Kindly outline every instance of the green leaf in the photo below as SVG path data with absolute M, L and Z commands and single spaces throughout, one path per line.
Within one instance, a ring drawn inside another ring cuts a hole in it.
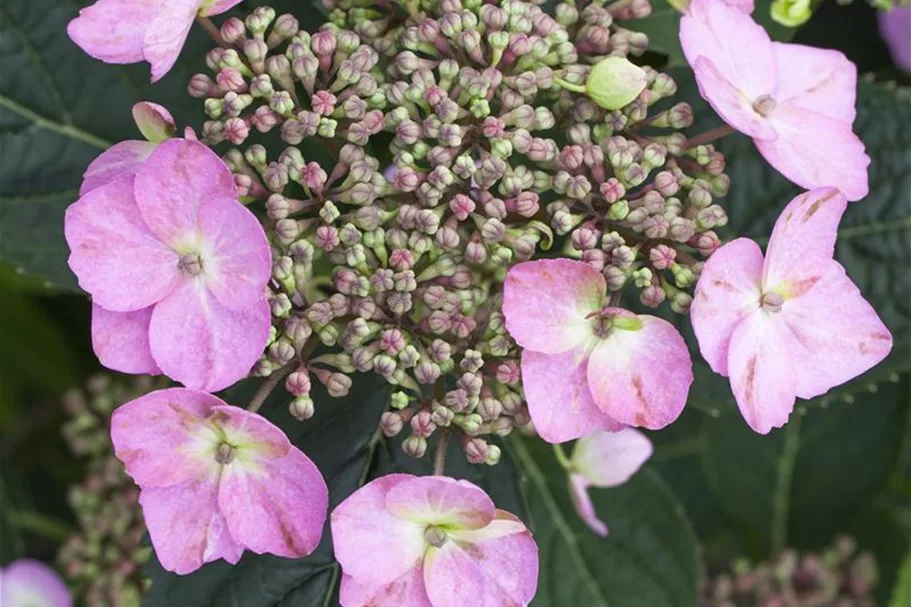
M 610 535 L 604 539 L 591 532 L 577 516 L 570 500 L 565 472 L 557 464 L 549 446 L 541 441 L 515 438 L 508 443 L 526 480 L 525 486 L 531 526 L 540 550 L 540 569 L 538 593 L 531 607 L 563 607 L 570 605 L 593 607 L 636 607 L 697 606 L 702 569 L 700 552 L 697 541 L 680 504 L 655 471 L 647 467 L 622 486 L 607 490 L 593 490 L 593 500 L 598 513 L 610 528 Z
M 893 592 L 889 607 L 906 607 L 911 604 L 911 553 L 910 551 L 903 561 L 900 567 L 899 578 Z

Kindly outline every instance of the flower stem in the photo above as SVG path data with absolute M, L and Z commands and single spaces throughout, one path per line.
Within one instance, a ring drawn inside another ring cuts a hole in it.
M 558 462 L 563 468 L 567 470 L 571 470 L 572 466 L 571 462 L 563 450 L 562 445 L 558 444 L 554 444 L 552 445 L 555 456 Z
M 438 476 L 443 475 L 447 453 L 449 434 L 442 430 L 439 435 L 439 439 L 434 459 L 433 475 Z
M 299 361 L 295 359 L 272 373 L 264 382 L 257 391 L 247 406 L 247 410 L 251 412 L 257 412 L 280 381 L 294 370 L 300 365 Z
M 564 80 L 560 78 L 554 78 L 554 82 L 561 87 L 567 90 L 579 93 L 586 93 L 586 89 L 585 86 L 574 84 Z
M 727 125 L 722 125 L 722 126 L 711 129 L 692 138 L 688 139 L 686 147 L 691 148 L 709 143 L 736 132 L 733 128 Z
M 213 23 L 211 19 L 207 17 L 197 16 L 197 21 L 216 44 L 222 47 L 228 47 L 221 35 L 218 27 Z

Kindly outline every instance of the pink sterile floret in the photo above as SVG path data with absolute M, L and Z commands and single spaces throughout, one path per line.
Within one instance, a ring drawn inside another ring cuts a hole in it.
M 806 188 L 829 186 L 840 188 L 850 201 L 862 198 L 868 193 L 867 168 L 870 162 L 862 143 L 852 131 L 855 112 L 857 70 L 855 66 L 840 52 L 799 45 L 772 42 L 765 30 L 742 11 L 719 0 L 693 0 L 686 15 L 681 20 L 680 39 L 685 54 L 694 71 L 701 94 L 730 126 L 751 137 L 764 158 L 782 174 L 795 183 Z
M 182 575 L 194 571 L 204 563 L 222 558 L 234 565 L 245 549 L 259 554 L 268 553 L 296 559 L 312 552 L 319 543 L 328 510 L 328 494 L 325 482 L 314 463 L 289 442 L 284 433 L 261 416 L 230 405 L 207 393 L 178 388 L 151 392 L 116 409 L 112 417 L 111 434 L 116 456 L 125 464 L 126 471 L 140 487 L 140 503 L 156 555 L 164 568 Z
M 786 423 L 797 397 L 810 399 L 863 373 L 884 359 L 893 346 L 891 334 L 833 256 L 838 225 L 847 204 L 844 194 L 833 188 L 819 188 L 795 197 L 778 217 L 764 258 L 758 244 L 742 237 L 723 246 L 708 260 L 698 282 L 690 314 L 701 353 L 715 372 L 728 377 L 742 415 L 755 431 L 763 434 Z
M 90 191 L 66 210 L 65 235 L 71 250 L 69 262 L 82 287 L 93 296 L 93 345 L 102 363 L 112 369 L 132 373 L 164 373 L 189 387 L 216 392 L 244 377 L 262 353 L 270 330 L 270 311 L 264 290 L 271 273 L 271 254 L 265 234 L 256 217 L 239 202 L 231 170 L 210 149 L 196 142 L 173 138 L 159 145 L 134 175 L 123 176 Z
M 566 259 L 521 262 L 510 270 L 505 280 L 503 310 L 508 331 L 522 348 L 521 373 L 530 415 L 537 431 L 544 440 L 555 443 L 578 438 L 599 429 L 615 431 L 627 425 L 658 429 L 674 421 L 682 411 L 693 377 L 690 357 L 682 337 L 669 322 L 653 316 L 639 315 L 617 308 L 606 307 L 606 283 L 603 275 L 588 264 Z
M 605 523 L 599 519 L 588 491 L 590 487 L 603 488 L 615 487 L 623 484 L 631 478 L 651 456 L 653 449 L 650 441 L 643 433 L 631 428 L 626 428 L 617 432 L 597 432 L 582 438 L 576 442 L 571 460 L 569 483 L 571 499 L 581 519 L 598 535 L 607 536 L 608 529 Z
M 339 602 L 345 607 L 463 607 L 467 605 L 482 607 L 526 606 L 533 598 L 537 587 L 538 551 L 532 536 L 521 521 L 510 513 L 497 509 L 485 492 L 471 483 L 444 477 L 419 477 L 403 474 L 392 474 L 372 481 L 346 499 L 331 514 L 331 527 L 335 553 L 343 572 Z
M 239 4 L 242 0 L 99 0 L 92 5 L 81 10 L 79 16 L 70 22 L 67 29 L 70 38 L 89 55 L 106 63 L 125 64 L 146 61 L 151 65 L 153 82 L 164 76 L 174 65 L 185 42 L 195 18 L 219 14 Z
M 64 581 L 53 569 L 41 562 L 27 559 L 21 559 L 13 562 L 5 568 L 0 567 L 0 606 L 7 607 L 72 607 L 73 601 Z

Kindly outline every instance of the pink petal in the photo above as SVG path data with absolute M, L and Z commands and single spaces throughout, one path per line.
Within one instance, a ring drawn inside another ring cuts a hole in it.
M 398 578 L 387 584 L 379 586 L 368 586 L 357 581 L 349 575 L 343 575 L 340 587 L 340 604 L 344 607 L 361 607 L 368 605 L 375 607 L 434 607 L 430 602 L 425 589 L 422 564 L 407 571 Z
M 723 119 L 727 124 L 746 135 L 762 139 L 774 139 L 778 136 L 775 130 L 768 120 L 756 112 L 753 108 L 753 101 L 732 85 L 721 73 L 710 58 L 701 55 L 694 62 L 693 69 L 701 95 Z
M 844 192 L 848 200 L 855 201 L 865 197 L 869 191 L 867 169 L 870 162 L 863 144 L 852 131 L 850 123 L 833 119 L 815 111 L 805 110 L 789 102 L 778 105 L 770 117 L 779 135 L 778 139 L 771 141 L 756 140 L 755 144 L 764 158 L 786 178 L 807 189 L 822 187 L 837 187 Z
M 224 307 L 234 310 L 244 310 L 264 298 L 266 285 L 271 277 L 272 255 L 264 230 L 258 219 L 246 207 L 234 200 L 220 199 L 202 205 L 199 211 L 199 227 L 204 235 L 204 250 L 202 261 L 206 286 Z
M 38 561 L 27 559 L 21 559 L 11 563 L 7 568 L 0 568 L 0 605 L 12 607 L 26 606 L 45 607 L 72 607 L 73 600 L 66 585 L 61 577 L 49 566 Z
M 92 307 L 92 319 L 91 328 L 93 349 L 102 364 L 107 368 L 126 373 L 159 375 L 161 372 L 152 356 L 149 343 L 149 326 L 153 307 L 144 308 L 133 312 L 111 312 L 95 304 Z
M 80 196 L 84 196 L 91 191 L 118 178 L 135 176 L 141 166 L 157 147 L 155 144 L 144 141 L 123 141 L 113 146 L 104 152 L 91 163 L 83 176 L 83 181 L 80 188 Z
M 220 14 L 239 4 L 243 0 L 207 0 L 202 3 L 200 10 L 200 16 L 212 16 Z
M 244 547 L 232 538 L 227 524 L 218 507 L 218 483 L 219 473 L 216 466 L 208 475 L 169 487 L 152 487 L 142 489 L 139 498 L 147 528 L 158 559 L 165 569 L 182 575 L 194 571 L 206 563 L 222 558 L 232 564 L 238 563 Z
M 636 317 L 643 323 L 642 329 L 635 331 L 616 329 L 594 349 L 590 357 L 587 374 L 589 386 L 595 402 L 601 411 L 621 423 L 653 429 L 660 429 L 674 421 L 683 409 L 693 377 L 691 360 L 685 343 L 679 333 L 668 321 L 652 316 L 640 315 Z
M 143 221 L 132 194 L 134 178 L 125 177 L 93 190 L 70 206 L 65 215 L 65 236 L 71 251 L 68 264 L 78 278 L 80 286 L 91 294 L 96 304 L 113 311 L 132 311 L 141 309 L 155 303 L 171 292 L 179 277 L 177 255 L 151 234 Z
M 856 114 L 855 109 L 857 78 L 857 67 L 840 52 L 834 50 L 822 49 L 796 44 L 787 44 L 772 42 L 773 48 L 779 68 L 780 81 L 778 93 L 774 96 L 778 103 L 793 103 L 805 109 L 815 111 L 848 124 L 853 123 Z
M 775 312 L 758 311 L 744 319 L 736 328 L 731 340 L 728 365 L 732 390 L 742 415 L 754 431 L 765 435 L 774 427 L 781 427 L 786 423 L 794 405 L 796 380 L 794 365 L 799 363 L 791 355 L 787 330 L 780 318 L 775 317 Z
M 598 432 L 581 438 L 575 445 L 572 457 L 573 468 L 593 485 L 599 487 L 613 487 L 625 483 L 649 458 L 653 451 L 651 442 L 644 434 L 632 428 L 626 428 L 616 432 Z
M 794 336 L 791 352 L 796 364 L 796 395 L 802 398 L 811 398 L 827 392 L 831 388 L 860 375 L 883 360 L 892 349 L 892 337 L 889 331 L 838 262 L 831 261 L 829 270 L 816 285 L 802 296 L 786 301 L 781 310 L 782 318 Z
M 218 391 L 244 378 L 262 354 L 267 341 L 271 324 L 270 306 L 265 298 L 244 311 L 230 310 L 209 294 L 200 281 L 186 280 L 154 308 L 150 329 L 150 340 L 153 356 L 165 374 L 191 388 L 210 391 Z
M 476 529 L 486 526 L 493 520 L 496 510 L 494 504 L 484 491 L 471 482 L 438 476 L 404 479 L 388 491 L 385 498 L 386 509 L 395 516 L 418 524 L 444 526 L 463 529 Z
M 723 0 L 726 4 L 737 9 L 746 14 L 751 14 L 755 7 L 755 0 Z
M 690 3 L 688 13 L 682 17 L 680 27 L 680 41 L 688 62 L 693 67 L 700 56 L 711 60 L 724 79 L 741 92 L 752 102 L 762 95 L 774 94 L 778 85 L 778 69 L 770 38 L 763 28 L 740 10 L 717 0 L 694 0 Z
M 207 393 L 179 388 L 154 391 L 116 408 L 111 419 L 111 436 L 116 456 L 124 463 L 127 472 L 141 487 L 161 487 L 172 486 L 203 477 L 209 472 L 218 468 L 214 457 L 220 438 L 206 419 L 214 408 L 224 405 L 223 401 Z
M 331 514 L 331 528 L 335 555 L 344 573 L 370 588 L 386 585 L 397 580 L 422 562 L 427 544 L 424 539 L 424 525 L 408 521 L 395 516 L 385 508 L 385 500 L 388 492 L 398 484 L 415 477 L 403 474 L 392 474 L 374 480 L 359 489 L 342 502 Z
M 572 350 L 559 354 L 543 354 L 525 349 L 521 355 L 521 368 L 524 391 L 530 415 L 538 434 L 545 440 L 552 443 L 559 443 L 575 439 L 600 429 L 611 431 L 621 429 L 623 425 L 613 420 L 598 409 L 592 397 L 588 384 L 587 373 L 588 353 L 591 344 L 585 343 Z
M 602 520 L 598 518 L 594 505 L 588 490 L 591 485 L 583 475 L 579 474 L 571 474 L 569 477 L 569 485 L 570 497 L 573 504 L 579 517 L 594 533 L 602 537 L 607 537 L 608 533 L 608 529 L 606 525 Z
M 526 606 L 536 593 L 538 572 L 538 549 L 531 535 L 518 519 L 506 512 L 498 510 L 496 519 L 485 529 L 457 533 L 440 548 L 430 548 L 425 561 L 424 576 L 427 592 L 434 607 L 502 607 L 507 605 Z
M 727 376 L 727 366 L 728 350 L 731 336 L 736 326 L 745 315 L 758 309 L 761 298 L 761 285 L 763 262 L 762 252 L 756 243 L 746 238 L 740 238 L 723 245 L 708 259 L 698 280 L 690 312 L 690 316 L 701 354 L 715 372 Z
M 838 226 L 847 204 L 844 196 L 835 188 L 819 188 L 795 197 L 785 208 L 778 218 L 771 234 L 763 271 L 763 292 L 775 291 L 786 298 L 799 296 L 811 288 L 829 269 L 833 257 Z
M 175 136 L 176 130 L 176 124 L 170 112 L 161 105 L 150 102 L 141 102 L 134 105 L 132 109 L 133 118 L 140 131 L 149 142 L 160 143 Z
M 67 31 L 70 38 L 90 56 L 108 63 L 121 64 L 138 62 L 143 59 L 143 40 L 147 29 L 159 10 L 164 0 L 98 0 L 95 4 L 80 10 L 80 15 L 68 24 Z
M 300 450 L 292 446 L 282 458 L 246 458 L 240 455 L 232 462 L 224 466 L 219 491 L 219 505 L 233 537 L 248 549 L 259 554 L 267 553 L 290 558 L 299 558 L 310 554 L 319 544 L 328 509 L 328 490 L 319 470 Z M 247 449 L 237 448 L 241 453 Z
M 233 406 L 220 402 L 219 406 L 211 409 L 208 419 L 217 426 L 223 435 L 223 441 L 236 447 L 236 458 L 244 464 L 254 465 L 259 461 L 265 459 L 277 459 L 285 456 L 293 447 L 288 438 L 282 430 L 260 415 L 246 410 L 238 406 Z
M 504 289 L 503 311 L 509 333 L 523 348 L 542 353 L 560 353 L 575 347 L 588 336 L 592 335 L 592 323 L 586 317 L 601 308 L 605 302 L 606 283 L 603 276 L 591 266 L 582 262 L 565 259 L 549 259 L 520 263 L 510 269 L 505 280 Z
M 204 203 L 223 200 L 237 201 L 237 191 L 231 171 L 218 156 L 207 147 L 197 142 L 180 139 L 172 139 L 161 143 L 137 175 L 135 184 L 136 202 L 147 225 L 162 241 L 183 252 L 188 246 L 197 244 L 193 240 L 199 225 L 199 207 Z
M 143 41 L 143 59 L 150 63 L 152 70 L 152 82 L 159 80 L 172 68 L 179 56 L 201 4 L 201 0 L 168 0 L 148 26 Z

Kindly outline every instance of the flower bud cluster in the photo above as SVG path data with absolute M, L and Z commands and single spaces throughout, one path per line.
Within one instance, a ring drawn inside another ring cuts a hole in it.
M 109 421 L 112 410 L 127 400 L 163 386 L 162 382 L 143 375 L 128 381 L 106 373 L 91 378 L 85 391 L 73 390 L 64 397 L 64 406 L 71 418 L 64 426 L 63 434 L 74 456 L 87 458 L 85 480 L 70 489 L 68 498 L 77 518 L 79 530 L 68 538 L 58 554 L 58 562 L 80 602 L 88 607 L 139 607 L 146 585 L 140 569 L 151 553 L 151 548 L 141 544 L 146 531 L 138 501 L 138 489 L 125 473 L 123 465 L 114 455 L 109 435 Z
M 469 462 L 495 464 L 501 452 L 490 440 L 530 421 L 520 383 L 519 350 L 506 331 L 501 308 L 503 279 L 510 266 L 551 249 L 603 271 L 616 302 L 624 290 L 635 291 L 643 304 L 686 313 L 702 261 L 720 245 L 714 230 L 728 220 L 714 199 L 727 193 L 723 156 L 708 145 L 689 147 L 681 129 L 693 123 L 688 104 L 671 102 L 677 86 L 669 76 L 642 67 L 645 83 L 633 101 L 617 110 L 607 110 L 580 91 L 601 59 L 642 54 L 648 40 L 618 23 L 649 14 L 648 0 L 611 5 L 560 3 L 552 16 L 531 1 L 507 0 L 496 5 L 456 0 L 380 3 L 346 0 L 328 3 L 332 21 L 313 34 L 302 32 L 294 19 L 261 6 L 244 21 L 229 18 L 220 31 L 228 47 L 212 50 L 207 59 L 216 76 L 195 75 L 189 91 L 204 100 L 209 117 L 202 136 L 210 146 L 225 140 L 237 146 L 224 155 L 247 202 L 263 205 L 274 256 L 271 302 L 274 332 L 254 375 L 283 374 L 293 416 L 304 421 L 315 413 L 310 388 L 319 381 L 333 398 L 347 395 L 355 373 L 376 373 L 393 386 L 389 411 L 381 419 L 385 436 L 403 435 L 405 453 L 422 458 L 429 438 L 438 430 L 457 435 Z M 276 131 L 287 147 L 276 149 L 253 141 L 252 131 Z M 312 155 L 314 136 L 334 157 L 329 163 Z

